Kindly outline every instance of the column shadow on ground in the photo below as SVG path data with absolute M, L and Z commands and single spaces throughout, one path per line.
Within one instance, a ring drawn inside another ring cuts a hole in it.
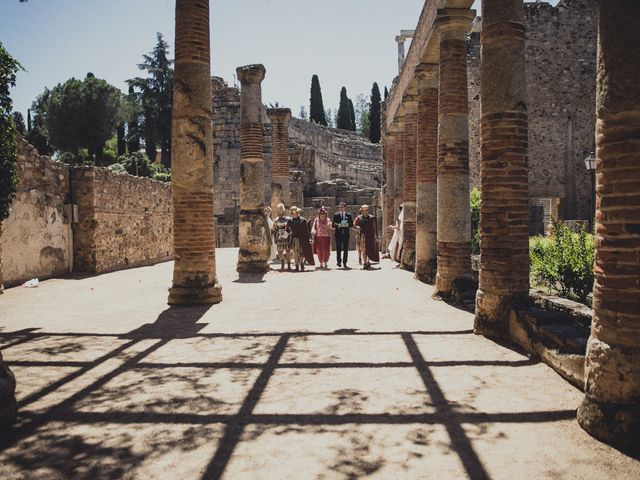
M 332 425 L 385 425 L 389 427 L 412 424 L 442 425 L 448 434 L 450 451 L 457 454 L 468 478 L 490 478 L 462 424 L 555 422 L 575 418 L 574 410 L 486 413 L 460 410 L 459 405 L 448 400 L 432 372 L 431 367 L 499 365 L 517 368 L 537 363 L 529 358 L 517 361 L 481 360 L 428 362 L 422 355 L 412 335 L 452 335 L 469 334 L 468 330 L 442 332 L 364 332 L 347 329 L 334 332 L 274 332 L 266 334 L 200 333 L 205 324 L 197 323 L 207 311 L 207 307 L 173 307 L 164 311 L 153 324 L 145 325 L 124 335 L 101 335 L 124 340 L 121 345 L 91 361 L 56 361 L 54 352 L 44 351 L 52 360 L 12 359 L 11 349 L 35 339 L 51 337 L 77 339 L 94 334 L 26 332 L 22 344 L 11 343 L 11 334 L 0 334 L 9 340 L 7 364 L 23 368 L 31 368 L 72 366 L 78 369 L 20 400 L 20 420 L 13 430 L 0 435 L 0 473 L 8 467 L 22 473 L 45 468 L 63 477 L 113 478 L 134 470 L 149 458 L 152 453 L 187 450 L 199 442 L 207 441 L 211 424 L 220 424 L 223 428 L 219 442 L 201 478 L 222 478 L 240 444 L 253 441 L 247 427 L 300 429 L 306 427 L 318 428 L 318 434 Z M 368 413 L 358 412 L 256 414 L 255 410 L 276 371 L 282 368 L 313 373 L 327 369 L 338 372 L 344 368 L 369 370 L 373 376 L 379 368 L 415 368 L 428 394 L 436 411 L 430 413 Z M 411 362 L 349 362 L 281 361 L 291 338 L 316 336 L 328 337 L 392 335 L 401 339 L 409 355 Z M 175 339 L 239 339 L 247 337 L 269 341 L 271 346 L 265 361 L 251 361 L 240 357 L 224 362 L 195 361 L 188 363 L 144 362 L 149 356 Z M 219 369 L 238 371 L 238 381 L 249 381 L 240 372 L 257 372 L 240 404 L 229 404 L 215 398 L 215 389 L 206 391 L 200 381 Z M 137 449 L 134 429 L 144 424 L 159 426 L 192 426 L 179 438 L 150 444 L 146 453 Z M 101 445 L 76 430 L 66 432 L 62 426 L 102 428 L 107 424 L 119 428 L 116 446 Z M 55 393 L 73 381 L 84 376 L 90 380 L 86 386 L 42 411 L 31 411 L 26 407 Z M 186 386 L 183 392 L 175 392 L 170 402 L 162 398 L 147 399 L 139 410 L 131 410 L 137 396 L 171 382 Z M 133 372 L 139 376 L 122 391 L 105 391 L 106 384 Z M 138 350 L 125 358 L 119 366 L 105 372 L 98 370 L 109 361 L 118 358 L 134 347 Z M 383 461 L 374 465 L 363 464 L 358 471 L 361 475 L 384 466 Z M 328 463 L 326 468 L 343 468 L 348 459 L 341 458 Z M 353 437 L 359 442 L 369 441 L 355 432 Z

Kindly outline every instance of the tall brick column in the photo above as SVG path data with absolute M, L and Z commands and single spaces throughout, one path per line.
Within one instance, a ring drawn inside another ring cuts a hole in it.
M 634 0 L 600 0 L 596 116 L 596 253 L 592 327 L 587 349 L 585 380 L 585 398 L 578 411 L 578 422 L 590 434 L 619 448 L 640 450 L 640 81 L 640 3 Z
M 408 270 L 413 271 L 415 263 L 416 207 L 416 135 L 417 97 L 414 95 L 406 95 L 403 101 L 405 111 L 404 120 L 404 147 L 403 170 L 403 201 L 404 205 L 403 238 L 403 252 L 401 262 L 401 268 Z
M 263 129 L 261 117 L 262 100 L 261 95 L 261 83 L 265 76 L 266 71 L 263 65 L 256 64 L 237 68 L 237 76 L 241 83 L 241 181 L 240 190 L 239 253 L 237 271 L 241 273 L 262 273 L 268 270 L 268 254 L 266 224 L 263 213 L 264 203 L 264 186 Z
M 397 218 L 398 212 L 398 208 L 403 202 L 403 173 L 404 151 L 404 121 L 403 117 L 398 117 L 396 114 L 396 123 L 395 148 L 394 177 L 394 206 L 395 218 Z
M 438 251 L 437 261 L 436 292 L 439 296 L 450 297 L 456 294 L 463 280 L 471 278 L 471 247 L 469 183 L 467 69 L 466 58 L 467 52 L 466 37 L 476 12 L 468 9 L 440 9 L 435 24 L 440 40 L 439 98 L 438 112 L 439 116 L 437 198 L 437 229 Z
M 394 225 L 397 217 L 397 213 L 394 209 L 394 191 L 395 185 L 394 181 L 395 157 L 395 134 L 390 132 L 385 135 L 386 163 L 386 188 L 384 200 L 384 227 L 385 249 L 389 243 L 393 234 L 393 230 L 386 228 L 390 225 Z
M 172 305 L 185 304 L 212 304 L 222 301 L 221 288 L 217 281 L 215 251 L 216 237 L 214 213 L 213 172 L 212 101 L 210 64 L 209 15 L 209 0 L 176 0 L 176 36 L 172 128 L 172 179 L 174 242 L 174 262 L 173 283 L 169 295 L 168 303 Z
M 271 183 L 271 207 L 274 213 L 278 204 L 283 202 L 286 206 L 290 206 L 289 169 L 289 138 L 288 129 L 292 111 L 288 108 L 272 108 L 267 110 L 267 115 L 271 121 L 272 144 L 271 163 L 272 182 Z
M 438 125 L 438 72 L 439 66 L 435 64 L 421 64 L 416 69 L 419 92 L 417 120 L 416 190 L 416 256 L 415 275 L 417 279 L 431 283 L 435 282 L 437 255 L 437 147 Z
M 525 33 L 523 0 L 484 0 L 482 5 L 481 124 L 481 162 L 480 169 L 482 198 L 480 220 L 481 258 L 474 329 L 474 333 L 495 337 L 508 337 L 508 317 L 514 306 L 527 300 L 529 291 L 528 186 L 528 167 L 527 163 L 528 131 L 525 65 Z

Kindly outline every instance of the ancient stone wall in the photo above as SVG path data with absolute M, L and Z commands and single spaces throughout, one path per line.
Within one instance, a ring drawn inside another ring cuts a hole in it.
M 111 171 L 104 168 L 80 167 L 72 169 L 72 190 L 73 202 L 78 205 L 78 223 L 74 224 L 74 271 L 96 273 L 101 273 L 129 267 L 146 265 L 171 259 L 173 252 L 171 193 L 170 184 Z
M 68 272 L 71 235 L 71 228 L 64 214 L 64 206 L 69 186 L 69 168 L 65 165 L 38 154 L 37 150 L 23 140 L 19 140 L 16 164 L 19 182 L 9 217 L 2 222 L 2 231 L 0 237 L 1 273 L 0 278 L 4 277 L 4 283 L 7 287 L 19 284 L 31 278 L 47 278 Z
M 595 125 L 595 98 L 597 17 L 594 0 L 563 0 L 555 8 L 546 2 L 525 3 L 527 99 L 529 126 L 529 172 L 530 198 L 562 198 L 564 218 L 588 218 L 591 211 L 591 180 L 582 160 L 594 149 Z M 469 48 L 468 65 L 470 116 L 470 161 L 472 186 L 479 186 L 480 146 L 479 142 L 480 110 L 479 80 L 480 74 L 479 36 L 472 34 Z

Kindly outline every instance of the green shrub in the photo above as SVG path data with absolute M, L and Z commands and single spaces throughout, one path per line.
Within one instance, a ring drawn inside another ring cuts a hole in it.
M 476 186 L 471 190 L 470 195 L 471 221 L 471 248 L 474 255 L 480 254 L 480 231 L 479 227 L 480 217 L 480 211 L 481 195 L 480 191 Z
M 118 163 L 122 165 L 127 173 L 136 176 L 147 177 L 151 177 L 153 173 L 152 166 L 146 153 L 142 151 L 138 151 L 126 156 L 122 156 L 118 159 Z
M 157 172 L 152 175 L 152 178 L 155 180 L 165 182 L 171 182 L 171 174 L 172 173 L 164 171 L 166 172 Z
M 587 304 L 589 295 L 592 291 L 594 279 L 594 259 L 595 251 L 594 236 L 588 233 L 584 227 L 580 227 L 575 233 L 562 223 L 552 219 L 552 237 L 531 237 L 530 242 L 530 255 L 532 283 L 547 288 L 551 291 L 563 297 L 572 299 Z

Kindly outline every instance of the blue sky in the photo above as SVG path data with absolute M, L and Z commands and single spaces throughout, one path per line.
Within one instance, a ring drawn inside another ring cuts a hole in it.
M 301 104 L 308 108 L 310 80 L 314 73 L 319 75 L 325 107 L 335 109 L 338 103 L 340 89 L 344 84 L 353 100 L 359 92 L 369 95 L 372 83 L 376 80 L 382 88 L 389 85 L 397 72 L 395 35 L 402 29 L 415 28 L 425 0 L 211 0 L 212 52 L 212 74 L 221 76 L 232 85 L 236 66 L 252 63 L 264 63 L 268 71 L 263 86 L 263 102 L 289 106 L 297 116 Z M 14 0 L 0 0 L 0 40 L 8 51 L 23 64 L 27 71 L 19 74 L 17 86 L 11 91 L 15 109 L 25 114 L 34 98 L 46 87 L 51 87 L 73 76 L 82 78 L 90 71 L 125 91 L 125 79 L 140 75 L 135 65 L 154 47 L 156 31 L 163 33 L 173 52 L 175 0 L 30 0 L 26 5 Z

